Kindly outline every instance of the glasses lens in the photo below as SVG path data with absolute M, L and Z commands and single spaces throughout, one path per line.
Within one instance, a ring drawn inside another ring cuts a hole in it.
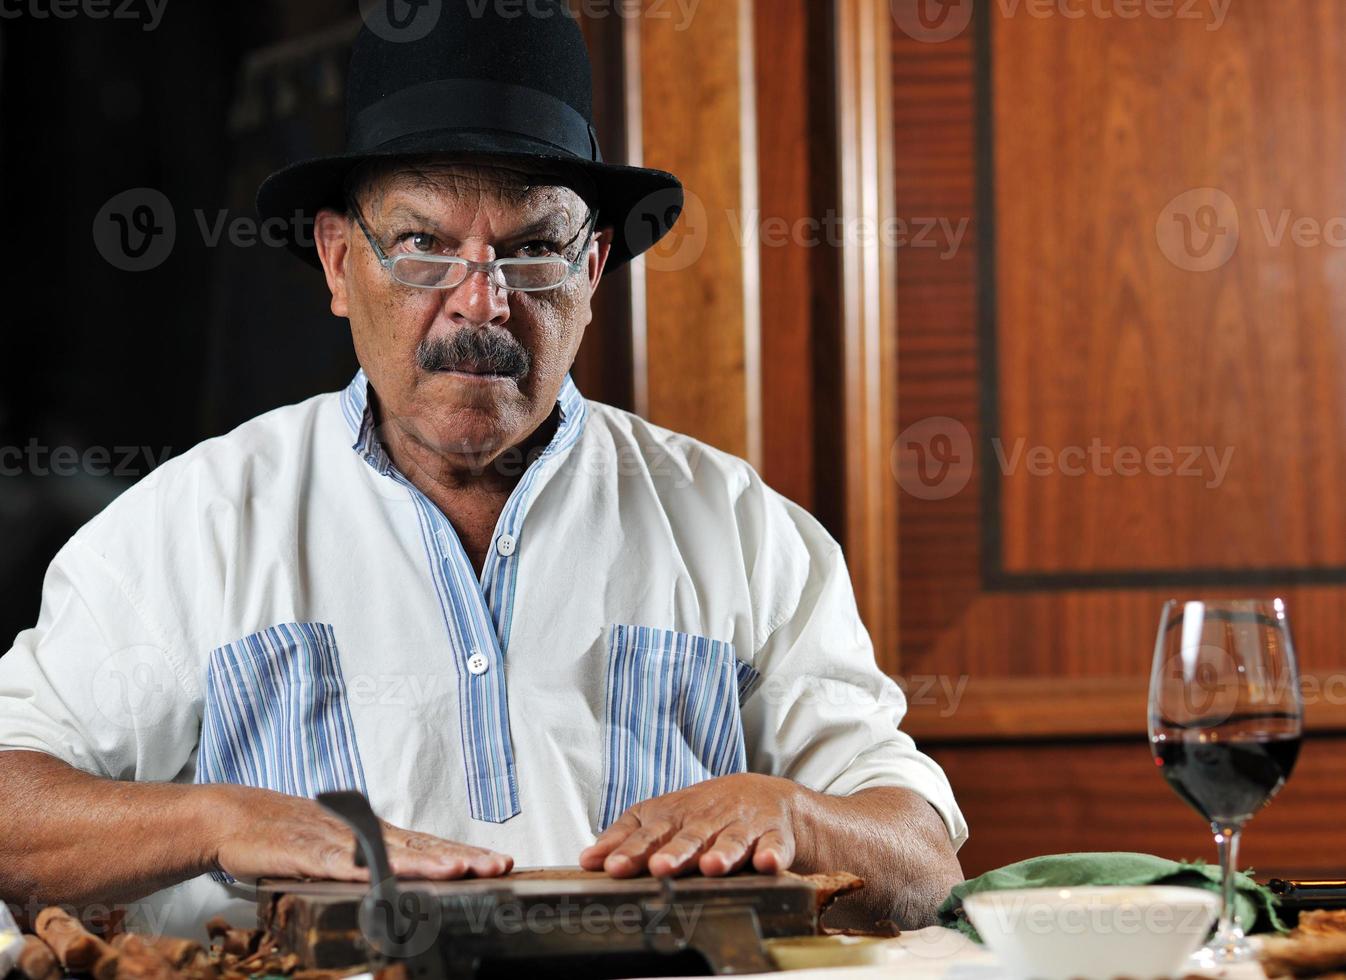
M 394 260 L 392 271 L 395 279 L 403 284 L 424 288 L 451 288 L 461 283 L 465 277 L 465 267 L 461 262 L 441 261 L 434 261 L 425 258 L 402 256 Z
M 540 262 L 522 262 L 516 263 L 505 261 L 499 264 L 500 273 L 507 288 L 521 290 L 539 290 L 555 288 L 565 281 L 570 271 L 569 263 L 565 259 L 557 257 Z

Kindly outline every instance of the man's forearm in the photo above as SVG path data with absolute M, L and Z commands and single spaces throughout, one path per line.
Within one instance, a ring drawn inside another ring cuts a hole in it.
M 13 750 L 0 752 L 0 835 L 0 898 L 23 905 L 65 903 L 78 905 L 130 901 L 201 874 L 213 867 L 213 844 L 210 834 L 213 787 L 157 783 L 118 782 L 89 775 L 43 753 Z
M 872 928 L 876 922 L 891 919 L 904 928 L 917 928 L 934 923 L 936 910 L 953 886 L 962 880 L 962 873 L 942 819 L 926 800 L 908 789 L 874 788 L 845 797 L 827 796 L 802 788 L 796 811 L 798 821 L 796 870 L 805 873 L 847 870 L 866 879 L 863 891 L 840 900 L 827 916 L 827 925 Z

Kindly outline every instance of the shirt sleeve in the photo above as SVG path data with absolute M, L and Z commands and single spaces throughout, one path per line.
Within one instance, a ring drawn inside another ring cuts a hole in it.
M 777 610 L 766 639 L 755 655 L 753 667 L 762 675 L 742 709 L 751 770 L 790 778 L 816 791 L 832 795 L 847 795 L 873 787 L 908 788 L 927 800 L 942 817 L 955 849 L 964 844 L 969 832 L 944 772 L 899 728 L 906 711 L 906 699 L 900 687 L 877 667 L 871 641 L 861 620 L 841 549 L 807 513 L 780 498 L 768 503 L 756 573 L 775 595 L 762 605 Z M 781 601 L 782 592 L 795 601 Z
M 83 771 L 108 778 L 166 781 L 175 779 L 186 766 L 199 740 L 200 700 L 179 658 L 175 656 L 163 630 L 145 615 L 145 603 L 102 555 L 82 544 L 77 536 L 60 551 L 47 572 L 37 626 L 19 634 L 12 648 L 0 658 L 0 750 L 28 749 L 50 754 Z

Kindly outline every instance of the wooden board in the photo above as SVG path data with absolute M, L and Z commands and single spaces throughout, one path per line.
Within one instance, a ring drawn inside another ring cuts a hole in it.
M 628 956 L 695 950 L 717 972 L 756 972 L 769 968 L 761 938 L 817 934 L 820 915 L 832 898 L 863 884 L 852 875 L 738 875 L 719 878 L 692 876 L 664 881 L 647 877 L 620 879 L 573 869 L 531 869 L 492 879 L 398 882 L 404 896 L 430 896 L 429 903 L 413 897 L 413 908 L 400 910 L 411 928 L 406 941 L 420 947 L 397 955 L 442 955 L 450 975 L 474 973 L 479 961 L 590 957 L 618 953 Z M 267 879 L 260 882 L 259 923 L 285 952 L 296 954 L 308 969 L 342 968 L 367 962 L 374 939 L 363 917 L 362 904 L 370 889 L 364 883 Z

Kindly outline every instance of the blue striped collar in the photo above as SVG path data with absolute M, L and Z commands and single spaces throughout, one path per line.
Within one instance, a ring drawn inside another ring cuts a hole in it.
M 341 394 L 340 401 L 342 411 L 354 440 L 351 448 L 381 475 L 388 475 L 394 466 L 377 435 L 377 428 L 368 395 L 369 382 L 361 368 Z M 587 404 L 568 373 L 560 390 L 557 401 L 560 411 L 560 419 L 553 437 L 537 462 L 560 454 L 572 447 L 582 433 L 587 416 Z

